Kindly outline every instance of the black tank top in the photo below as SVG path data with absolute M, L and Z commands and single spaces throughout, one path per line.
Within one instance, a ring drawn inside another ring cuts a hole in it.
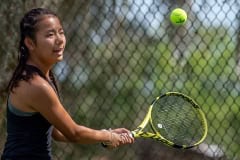
M 51 160 L 51 136 L 53 127 L 52 126 L 47 120 L 42 117 L 40 113 L 37 113 L 30 116 L 20 116 L 16 115 L 9 110 L 9 107 L 7 107 L 7 139 L 3 153 L 2 158 L 2 160 L 38 160 Z
M 36 112 L 34 114 L 24 115 L 19 115 L 14 113 L 10 108 L 16 108 L 8 101 L 7 108 L 7 138 L 4 149 L 3 154 L 1 159 L 4 160 L 51 160 L 51 142 L 52 138 L 51 138 L 53 127 L 40 113 Z M 36 68 L 32 66 L 31 67 L 38 72 L 42 72 Z

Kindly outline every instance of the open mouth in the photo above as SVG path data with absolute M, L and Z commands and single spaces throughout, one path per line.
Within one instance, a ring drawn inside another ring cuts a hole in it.
M 62 55 L 64 48 L 60 48 L 58 49 L 54 49 L 53 52 L 60 56 Z
M 63 48 L 58 48 L 60 49 L 55 49 L 52 51 L 56 52 L 60 52 L 63 51 Z

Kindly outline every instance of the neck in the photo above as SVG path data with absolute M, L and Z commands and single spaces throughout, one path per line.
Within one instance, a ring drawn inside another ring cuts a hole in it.
M 34 63 L 30 61 L 29 61 L 25 64 L 35 66 L 36 67 L 43 73 L 45 77 L 49 79 L 49 73 L 52 67 L 53 66 L 47 66 L 42 64 Z

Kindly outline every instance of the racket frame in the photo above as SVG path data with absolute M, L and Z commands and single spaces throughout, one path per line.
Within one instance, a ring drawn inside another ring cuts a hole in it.
M 191 97 L 187 96 L 182 93 L 176 92 L 168 92 L 158 97 L 152 102 L 152 103 L 149 107 L 149 108 L 146 115 L 144 119 L 140 124 L 135 130 L 131 131 L 133 137 L 136 138 L 142 137 L 143 138 L 149 138 L 154 139 L 158 141 L 160 141 L 169 146 L 176 148 L 187 149 L 192 148 L 198 145 L 204 141 L 207 135 L 208 130 L 207 121 L 204 113 L 200 107 Z M 151 118 L 152 113 L 152 109 L 154 106 L 155 102 L 164 97 L 166 96 L 179 96 L 191 103 L 192 105 L 198 113 L 199 118 L 201 121 L 203 127 L 204 133 L 201 139 L 195 143 L 191 145 L 178 145 L 160 135 L 162 134 L 158 132 L 157 131 L 154 127 L 152 121 L 152 116 Z M 147 132 L 143 131 L 144 129 L 149 123 L 154 133 L 151 132 Z

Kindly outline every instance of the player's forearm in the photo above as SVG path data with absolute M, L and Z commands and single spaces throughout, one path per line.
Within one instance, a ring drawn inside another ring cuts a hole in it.
M 58 130 L 55 127 L 53 130 L 52 136 L 54 140 L 64 142 L 70 142 L 84 144 L 89 144 L 101 142 L 107 142 L 111 140 L 111 133 L 108 131 L 96 130 L 92 129 L 82 126 L 78 126 L 74 134 L 69 135 L 68 137 L 63 134 Z
M 82 144 L 90 144 L 102 142 L 107 142 L 111 140 L 111 133 L 108 131 L 96 130 L 82 126 L 78 126 L 76 130 L 74 135 L 68 138 L 69 141 Z
M 65 142 L 69 142 L 69 141 L 60 131 L 55 128 L 54 127 L 52 134 L 53 139 L 57 141 Z

